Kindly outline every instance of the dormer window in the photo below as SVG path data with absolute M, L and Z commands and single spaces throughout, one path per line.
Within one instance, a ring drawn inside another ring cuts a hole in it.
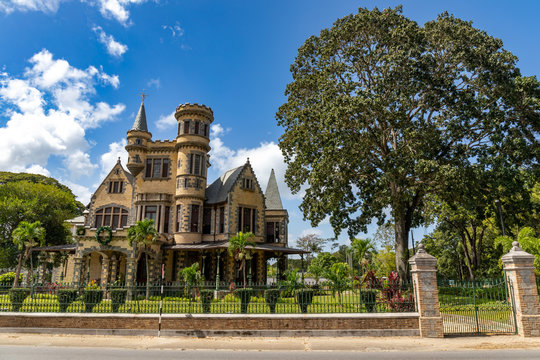
M 122 193 L 123 189 L 123 182 L 121 181 L 110 181 L 109 184 L 108 192 L 111 193 Z
M 253 179 L 245 178 L 244 178 L 242 182 L 242 188 L 248 190 L 254 190 L 254 183 Z

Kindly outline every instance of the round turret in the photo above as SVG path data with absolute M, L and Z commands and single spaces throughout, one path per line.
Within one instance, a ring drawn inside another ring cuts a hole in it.
M 202 226 L 203 208 L 205 197 L 207 169 L 210 165 L 208 153 L 210 150 L 209 141 L 210 125 L 213 121 L 213 111 L 207 106 L 187 103 L 177 107 L 175 117 L 178 122 L 178 132 L 176 140 L 177 158 L 176 194 L 176 208 L 178 214 L 183 214 L 183 219 L 181 227 L 175 235 L 175 241 L 183 243 L 197 243 L 202 241 Z

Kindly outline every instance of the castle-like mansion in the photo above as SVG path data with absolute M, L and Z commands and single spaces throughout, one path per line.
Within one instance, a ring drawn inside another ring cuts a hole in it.
M 74 229 L 76 244 L 43 248 L 42 251 L 62 251 L 69 254 L 64 266 L 54 271 L 52 280 L 82 283 L 95 280 L 102 285 L 117 281 L 129 284 L 158 280 L 164 265 L 166 281 L 175 281 L 179 270 L 198 261 L 206 281 L 242 282 L 238 264 L 227 252 L 228 239 L 241 231 L 254 233 L 256 246 L 251 248 L 253 256 L 247 267 L 248 279 L 253 282 L 266 282 L 268 258 L 277 258 L 281 268 L 285 264 L 286 254 L 302 252 L 287 247 L 288 212 L 283 208 L 273 169 L 264 194 L 248 159 L 244 165 L 226 172 L 212 183 L 207 185 L 207 170 L 210 165 L 210 127 L 214 119 L 212 109 L 203 105 L 186 103 L 177 107 L 175 114 L 178 124 L 176 140 L 152 140 L 152 135 L 148 130 L 144 104 L 142 102 L 132 128 L 127 133 L 129 159 L 125 169 L 119 160 L 94 193 L 84 215 L 69 221 Z M 128 227 L 145 218 L 153 219 L 159 235 L 158 240 L 149 246 L 130 246 L 126 237 Z M 150 279 L 146 278 L 145 251 L 149 256 Z

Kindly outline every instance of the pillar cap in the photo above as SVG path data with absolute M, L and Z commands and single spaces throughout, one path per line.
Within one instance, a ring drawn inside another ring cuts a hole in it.
M 420 266 L 418 265 L 427 266 L 431 266 L 435 267 L 437 260 L 435 257 L 427 253 L 427 252 L 424 248 L 424 246 L 421 242 L 418 246 L 418 247 L 417 251 L 415 255 L 409 259 L 409 264 L 411 265 L 415 265 Z
M 517 241 L 513 241 L 511 250 L 500 259 L 504 265 L 510 264 L 515 262 L 519 262 L 521 263 L 526 262 L 530 262 L 531 266 L 533 264 L 535 257 L 522 249 Z

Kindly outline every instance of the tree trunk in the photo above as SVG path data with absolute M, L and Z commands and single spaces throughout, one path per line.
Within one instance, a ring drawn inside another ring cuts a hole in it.
M 471 260 L 465 238 L 465 233 L 461 231 L 460 237 L 461 235 L 461 242 L 463 250 L 465 255 L 466 263 L 469 272 L 469 276 L 470 280 L 474 280 L 474 274 L 472 268 Z
M 400 278 L 405 281 L 409 278 L 408 267 L 409 252 L 408 247 L 408 234 L 410 230 L 410 224 L 408 227 L 404 214 L 400 214 L 399 209 L 394 209 L 395 229 L 395 241 L 396 239 L 395 253 L 396 269 Z
M 18 287 L 19 285 L 19 278 L 23 260 L 23 252 L 21 252 L 19 256 L 18 264 L 17 265 L 13 287 Z

